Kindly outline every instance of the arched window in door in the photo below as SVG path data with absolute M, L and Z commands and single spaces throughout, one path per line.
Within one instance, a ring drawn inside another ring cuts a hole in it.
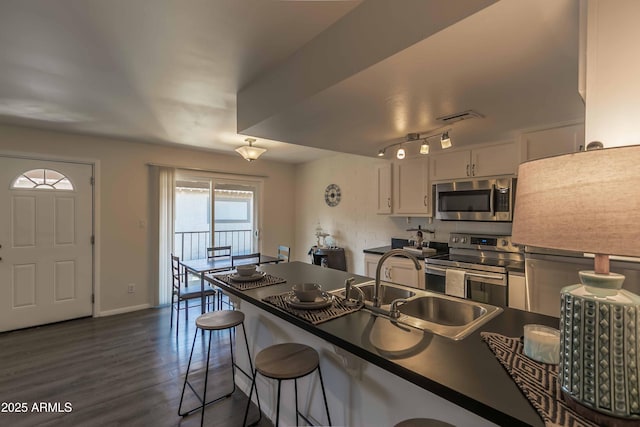
M 14 180 L 11 186 L 12 189 L 33 189 L 40 190 L 40 189 L 73 191 L 74 189 L 73 185 L 67 177 L 59 172 L 49 169 L 34 169 L 23 173 Z

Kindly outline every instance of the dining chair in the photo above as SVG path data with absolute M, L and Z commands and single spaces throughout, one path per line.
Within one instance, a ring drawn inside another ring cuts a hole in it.
M 241 255 L 233 255 L 232 258 L 232 266 L 234 266 L 238 265 L 238 261 L 251 260 L 256 261 L 254 262 L 250 261 L 246 262 L 242 262 L 239 264 L 254 264 L 258 265 L 260 262 L 260 255 L 261 257 L 260 251 L 256 253 L 247 254 Z
M 180 257 L 171 254 L 172 282 L 171 313 L 171 327 L 173 327 L 173 321 L 174 311 L 176 311 L 176 336 L 178 335 L 179 327 L 179 311 L 184 310 L 186 319 L 188 322 L 189 300 L 200 300 L 202 295 L 202 289 L 200 284 L 187 286 L 187 275 L 185 269 L 180 263 Z M 205 284 L 204 291 L 205 296 L 208 302 L 210 298 L 216 296 L 216 290 L 208 284 Z M 184 301 L 184 307 L 180 306 Z
M 207 247 L 207 256 L 209 260 L 226 260 L 230 261 L 232 253 L 232 246 L 228 245 L 223 246 Z M 222 309 L 223 300 L 225 295 L 222 289 L 215 287 L 218 297 L 218 309 Z M 228 268 L 223 269 L 217 268 L 213 271 L 218 272 L 227 270 L 231 270 L 233 268 L 230 263 Z M 227 305 L 231 306 L 230 305 L 227 300 Z
M 230 258 L 232 253 L 232 246 L 217 246 L 215 247 L 208 247 L 207 250 L 207 256 L 209 259 L 216 258 L 226 258 L 224 257 Z
M 278 245 L 277 257 L 278 259 L 284 262 L 289 262 L 290 260 L 290 254 L 291 250 L 290 247 L 282 245 Z

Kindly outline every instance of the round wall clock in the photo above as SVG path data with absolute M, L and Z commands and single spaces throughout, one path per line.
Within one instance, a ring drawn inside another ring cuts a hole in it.
M 341 192 L 339 186 L 335 184 L 331 184 L 326 187 L 325 192 L 325 201 L 328 206 L 333 207 L 337 206 L 339 204 L 341 197 Z

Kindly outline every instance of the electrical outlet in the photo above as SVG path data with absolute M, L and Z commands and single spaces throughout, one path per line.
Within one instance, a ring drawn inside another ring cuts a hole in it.
M 135 285 L 134 283 L 130 283 L 129 285 L 128 283 L 128 293 L 135 293 Z

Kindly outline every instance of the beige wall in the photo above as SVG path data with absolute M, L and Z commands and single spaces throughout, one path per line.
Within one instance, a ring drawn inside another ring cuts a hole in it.
M 336 154 L 335 156 L 321 159 L 296 166 L 296 195 L 295 199 L 296 223 L 296 240 L 294 250 L 295 258 L 299 260 L 309 260 L 307 253 L 316 240 L 314 234 L 318 221 L 326 233 L 330 233 L 336 240 L 336 244 L 346 250 L 348 271 L 357 274 L 364 274 L 364 249 L 390 245 L 392 237 L 409 238 L 413 234 L 405 230 L 420 225 L 424 228 L 434 229 L 436 233 L 430 240 L 447 242 L 450 232 L 470 232 L 475 233 L 510 234 L 511 229 L 510 224 L 461 222 L 445 222 L 436 220 L 429 225 L 426 218 L 411 218 L 410 224 L 406 217 L 395 217 L 387 215 L 376 215 L 375 210 L 377 193 L 375 165 L 385 160 L 345 154 Z M 342 201 L 335 207 L 328 207 L 324 201 L 324 191 L 327 185 L 334 183 L 341 187 Z
M 619 0 L 613 1 L 589 0 L 587 14 L 586 79 L 586 142 L 601 141 L 607 147 L 640 144 L 640 122 L 638 118 L 638 100 L 640 96 L 640 85 L 637 80 L 640 73 L 640 57 L 637 53 L 640 30 L 637 19 L 640 14 L 640 2 L 636 0 Z
M 294 165 L 264 160 L 248 163 L 238 156 L 217 154 L 210 152 L 112 139 L 30 129 L 18 127 L 0 126 L 0 154 L 21 154 L 59 158 L 99 160 L 100 174 L 96 183 L 100 196 L 99 264 L 99 313 L 122 311 L 152 303 L 155 295 L 157 270 L 154 203 L 150 194 L 149 169 L 147 163 L 154 163 L 265 176 L 263 196 L 263 225 L 261 244 L 263 253 L 274 255 L 278 244 L 293 244 L 294 232 Z M 135 283 L 138 289 L 135 294 L 126 293 L 128 283 Z

